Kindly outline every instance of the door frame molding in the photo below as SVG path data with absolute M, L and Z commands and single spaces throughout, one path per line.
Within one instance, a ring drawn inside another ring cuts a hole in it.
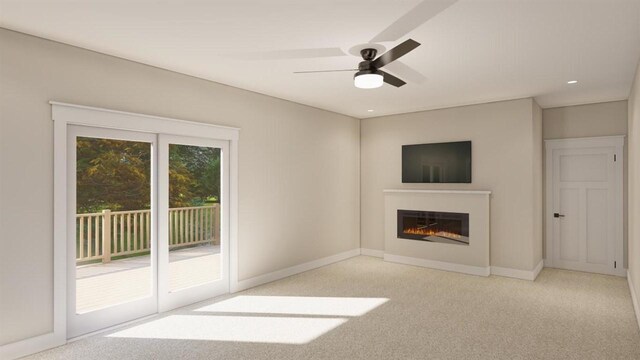
M 53 262 L 53 332 L 42 335 L 42 346 L 29 346 L 30 344 L 20 344 L 21 352 L 26 351 L 25 347 L 31 347 L 32 352 L 65 344 L 67 340 L 67 169 L 67 133 L 69 125 L 79 125 L 131 131 L 215 139 L 229 141 L 230 156 L 229 165 L 229 215 L 229 270 L 230 292 L 234 292 L 238 287 L 238 147 L 240 128 L 149 115 L 50 101 L 52 108 L 52 119 L 54 123 L 54 142 L 53 146 L 54 174 Z
M 614 147 L 617 158 L 614 167 L 615 201 L 617 202 L 616 206 L 614 227 L 616 232 L 613 238 L 617 239 L 616 250 L 614 256 L 615 261 L 619 262 L 622 265 L 616 269 L 615 274 L 619 276 L 626 276 L 626 271 L 624 267 L 624 230 L 623 191 L 624 151 L 625 135 L 558 139 L 551 139 L 545 140 L 545 189 L 545 244 L 546 248 L 545 255 L 545 266 L 553 267 L 553 251 L 554 247 L 553 228 L 553 156 L 554 150 L 563 149 L 591 148 L 600 147 Z

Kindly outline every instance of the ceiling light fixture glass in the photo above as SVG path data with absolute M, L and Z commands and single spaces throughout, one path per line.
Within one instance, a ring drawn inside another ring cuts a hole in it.
M 566 82 L 568 83 L 566 84 L 575 84 L 579 82 L 576 80 L 571 80 Z
M 376 70 L 362 70 L 364 71 L 359 71 L 355 74 L 354 79 L 354 84 L 357 88 L 366 89 L 371 89 L 381 87 L 383 84 L 383 77 L 382 73 Z

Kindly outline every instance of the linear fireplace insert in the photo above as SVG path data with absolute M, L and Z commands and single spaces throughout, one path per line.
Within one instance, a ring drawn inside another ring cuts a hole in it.
M 397 210 L 397 238 L 425 241 L 464 245 L 469 245 L 469 213 L 463 213 L 441 212 L 431 211 Z

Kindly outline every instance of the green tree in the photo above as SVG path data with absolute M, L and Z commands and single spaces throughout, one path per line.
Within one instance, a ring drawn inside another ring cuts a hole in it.
M 77 142 L 77 195 L 77 210 L 81 213 L 102 211 L 102 209 L 121 210 L 137 210 L 150 208 L 150 182 L 151 160 L 151 144 L 140 142 L 78 137 Z
M 77 208 L 79 213 L 98 212 L 104 209 L 118 210 L 141 210 L 150 208 L 151 145 L 147 143 L 141 142 L 78 137 L 77 142 Z M 180 145 L 169 145 L 169 207 L 199 206 L 209 202 L 219 202 L 220 186 L 220 150 L 215 148 Z
M 170 165 L 170 207 L 200 206 L 212 201 L 219 202 L 220 186 L 220 149 L 215 148 L 181 145 L 176 145 L 172 144 L 169 149 Z

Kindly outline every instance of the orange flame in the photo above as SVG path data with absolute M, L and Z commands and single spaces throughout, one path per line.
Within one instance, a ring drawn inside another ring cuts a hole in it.
M 403 230 L 404 233 L 409 234 L 425 236 L 439 236 L 454 239 L 460 239 L 462 235 L 455 233 L 424 228 L 418 228 L 414 227 L 412 228 L 408 228 Z

